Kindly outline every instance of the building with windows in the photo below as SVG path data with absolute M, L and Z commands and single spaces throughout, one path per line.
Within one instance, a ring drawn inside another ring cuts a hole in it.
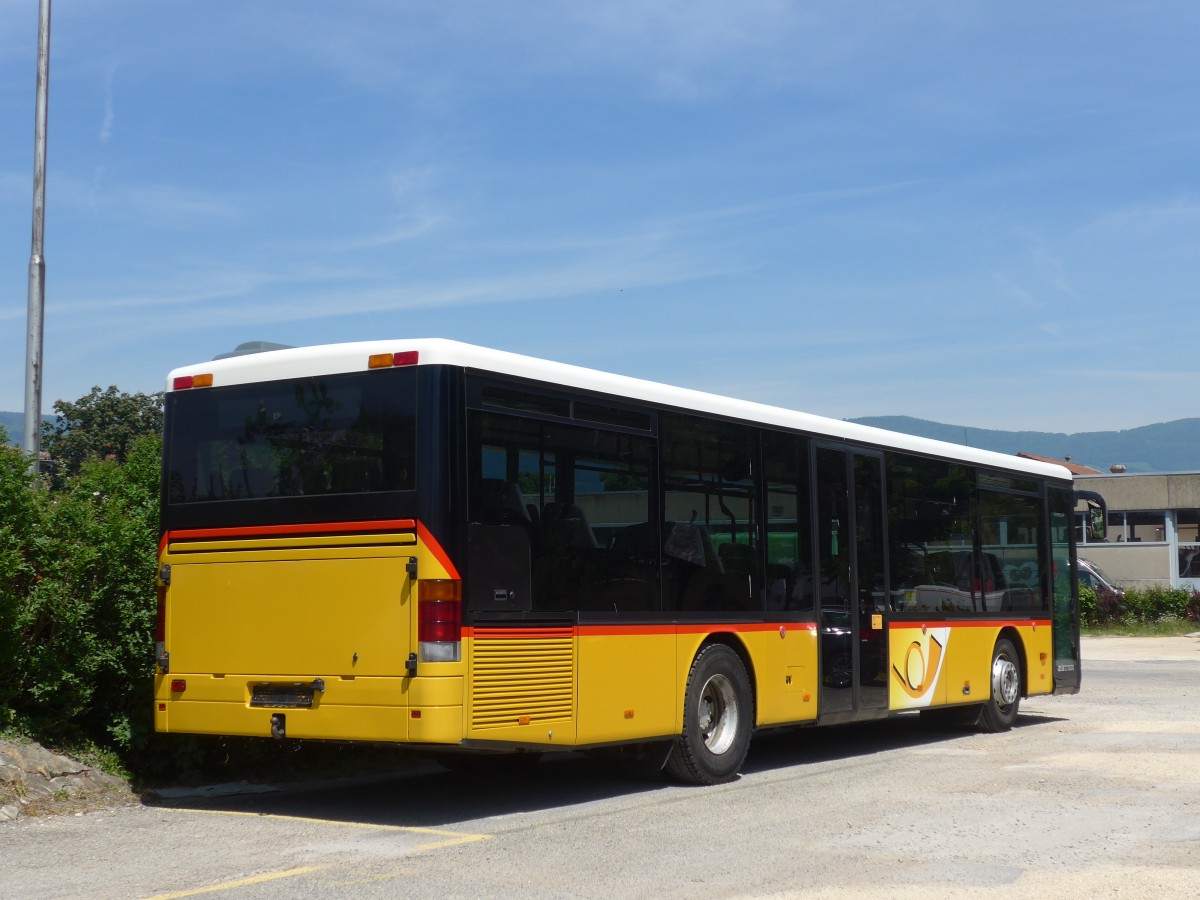
M 1127 586 L 1163 586 L 1200 588 L 1200 472 L 1153 474 L 1076 475 L 1077 488 L 1098 492 L 1105 500 L 1108 511 L 1106 539 L 1101 542 L 1089 541 L 1082 527 L 1077 528 L 1079 556 L 1095 563 L 1117 582 Z

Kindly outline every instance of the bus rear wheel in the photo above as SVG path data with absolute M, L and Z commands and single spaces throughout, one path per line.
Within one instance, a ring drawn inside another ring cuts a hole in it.
M 990 676 L 990 699 L 984 704 L 978 726 L 985 732 L 997 733 L 1009 730 L 1016 721 L 1020 701 L 1022 680 L 1020 659 L 1012 642 L 1002 637 L 994 647 Z
M 724 644 L 711 644 L 700 652 L 694 660 L 688 677 L 683 714 L 683 732 L 676 738 L 666 765 L 667 772 L 680 781 L 696 784 L 717 784 L 735 779 L 748 751 L 753 719 L 753 700 L 748 676 L 739 655 Z

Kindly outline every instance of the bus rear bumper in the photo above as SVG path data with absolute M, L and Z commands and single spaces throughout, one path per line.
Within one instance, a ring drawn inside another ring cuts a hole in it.
M 157 677 L 154 712 L 156 732 L 230 735 L 325 740 L 412 743 L 459 744 L 464 736 L 461 677 L 327 679 L 323 690 L 314 692 L 310 706 L 258 705 L 251 701 L 255 684 L 290 682 L 280 677 L 189 675 L 174 675 Z M 183 691 L 171 690 L 183 683 Z

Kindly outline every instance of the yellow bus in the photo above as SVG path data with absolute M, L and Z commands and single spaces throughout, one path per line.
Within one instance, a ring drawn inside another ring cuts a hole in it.
M 736 778 L 756 729 L 863 721 L 913 711 L 998 732 L 1014 724 L 1022 696 L 1078 692 L 1080 679 L 1073 484 L 1066 468 L 446 340 L 369 341 L 236 354 L 172 371 L 167 385 L 156 647 L 155 720 L 158 731 L 403 744 L 436 755 L 505 751 L 529 755 L 584 748 L 648 749 L 680 780 L 712 784 Z

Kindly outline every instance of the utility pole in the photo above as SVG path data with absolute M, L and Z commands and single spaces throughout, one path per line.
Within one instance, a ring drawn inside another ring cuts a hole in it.
M 31 460 L 31 469 L 35 474 L 39 469 L 41 418 L 45 284 L 45 261 L 43 257 L 48 99 L 51 0 L 39 0 L 39 24 L 35 116 L 35 144 L 32 239 L 28 287 L 27 341 L 23 445 Z

